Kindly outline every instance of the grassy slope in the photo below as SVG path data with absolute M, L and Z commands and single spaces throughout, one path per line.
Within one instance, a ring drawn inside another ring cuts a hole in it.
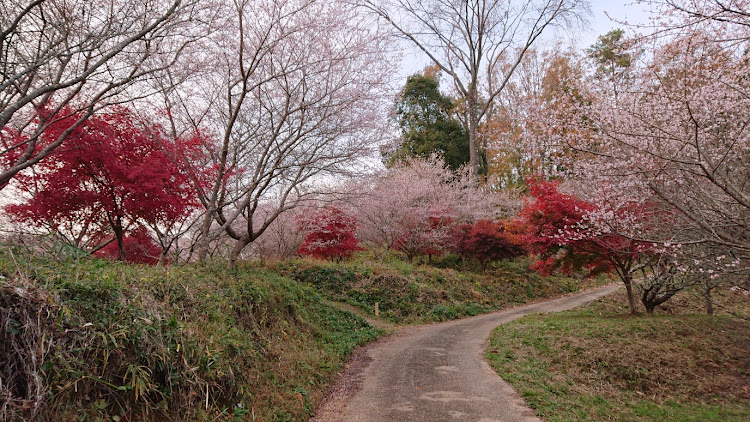
M 401 261 L 392 262 L 385 264 L 362 260 L 339 264 L 308 260 L 298 260 L 283 262 L 275 267 L 279 272 L 314 288 L 329 299 L 349 303 L 372 314 L 377 301 L 382 317 L 398 324 L 449 320 L 504 308 L 537 300 L 561 295 L 594 285 L 612 282 L 605 278 L 582 281 L 573 278 L 558 276 L 545 279 L 530 271 L 526 260 L 519 259 L 493 263 L 485 273 L 457 271 L 453 269 L 411 264 Z
M 398 260 L 385 264 L 360 260 L 342 264 L 297 260 L 264 267 L 244 266 L 230 271 L 223 263 L 160 268 L 88 260 L 60 262 L 11 254 L 9 249 L 0 249 L 0 357 L 0 372 L 17 374 L 13 380 L 4 379 L 5 391 L 10 385 L 15 399 L 0 407 L 0 420 L 14 416 L 30 419 L 34 412 L 56 420 L 229 420 L 306 420 L 349 352 L 380 334 L 362 319 L 325 301 L 346 302 L 372 315 L 374 302 L 380 303 L 381 315 L 391 322 L 406 323 L 452 319 L 571 292 L 603 280 L 582 282 L 562 277 L 545 280 L 528 271 L 525 260 L 497 263 L 484 274 L 408 264 Z M 42 386 L 40 400 L 21 401 L 36 381 Z M 37 350 L 45 350 L 30 364 Z
M 620 293 L 580 309 L 556 314 L 530 316 L 497 328 L 489 340 L 487 358 L 500 375 L 514 386 L 535 411 L 547 421 L 746 421 L 750 419 L 750 323 L 724 315 L 711 317 L 697 314 L 641 316 L 633 317 L 626 315 L 624 296 Z
M 131 266 L 95 261 L 53 263 L 47 260 L 12 258 L 7 251 L 0 251 L 0 357 L 0 370 L 15 375 L 13 380 L 5 379 L 5 394 L 9 385 L 17 397 L 30 396 L 27 389 L 42 381 L 41 401 L 2 400 L 0 420 L 31 419 L 34 412 L 49 420 L 215 420 L 232 420 L 232 416 L 249 420 L 305 420 L 350 351 L 378 334 L 361 318 L 325 305 L 319 295 L 309 288 L 269 271 L 247 268 L 230 271 L 222 264 L 167 268 Z

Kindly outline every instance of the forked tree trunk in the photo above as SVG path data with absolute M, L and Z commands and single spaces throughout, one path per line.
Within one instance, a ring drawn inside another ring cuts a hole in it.
M 237 240 L 230 252 L 228 263 L 229 268 L 233 268 L 236 267 L 241 251 L 251 242 L 249 240 L 242 238 L 244 239 Z
M 677 293 L 680 289 L 667 289 L 660 294 L 661 288 L 658 286 L 652 286 L 648 288 L 644 287 L 641 297 L 641 301 L 646 309 L 648 315 L 652 315 L 656 307 L 664 303 Z

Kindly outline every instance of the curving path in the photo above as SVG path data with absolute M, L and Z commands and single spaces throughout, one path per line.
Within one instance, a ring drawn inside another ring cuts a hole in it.
M 374 422 L 423 421 L 510 422 L 539 421 L 516 392 L 493 371 L 483 357 L 485 343 L 491 331 L 500 324 L 508 322 L 530 313 L 562 311 L 585 304 L 616 290 L 618 285 L 600 288 L 553 300 L 455 321 L 404 328 L 385 340 L 364 349 L 343 375 L 333 392 L 312 420 L 318 422 L 344 422 L 363 421 Z

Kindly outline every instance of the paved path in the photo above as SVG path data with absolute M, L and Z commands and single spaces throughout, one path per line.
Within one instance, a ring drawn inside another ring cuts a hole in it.
M 374 422 L 423 421 L 438 422 L 443 421 L 488 422 L 505 421 L 512 422 L 539 421 L 514 390 L 495 373 L 483 357 L 485 343 L 491 331 L 500 324 L 508 322 L 530 313 L 561 311 L 583 305 L 616 290 L 619 286 L 608 286 L 558 299 L 465 319 L 443 323 L 403 328 L 384 341 L 364 350 L 364 363 L 354 364 L 360 368 L 346 371 L 339 383 L 347 386 L 334 394 L 322 407 L 313 421 L 320 422 L 348 422 L 361 421 Z

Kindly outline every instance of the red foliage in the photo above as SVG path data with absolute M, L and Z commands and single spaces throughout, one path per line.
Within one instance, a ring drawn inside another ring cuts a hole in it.
M 153 265 L 158 264 L 161 251 L 161 247 L 148 234 L 144 228 L 135 229 L 130 235 L 125 235 L 123 239 L 124 249 L 128 262 Z M 97 256 L 114 260 L 118 260 L 121 255 L 116 242 L 112 242 L 94 254 Z
M 300 228 L 305 232 L 303 243 L 298 252 L 302 255 L 313 256 L 320 259 L 339 259 L 350 257 L 354 251 L 364 250 L 358 244 L 355 234 L 357 223 L 355 219 L 344 214 L 341 210 L 331 207 L 320 209 L 303 216 L 299 219 Z
M 595 214 L 599 211 L 597 206 L 574 196 L 558 191 L 558 183 L 552 182 L 529 180 L 530 193 L 534 200 L 527 203 L 520 213 L 513 229 L 529 252 L 537 256 L 537 260 L 531 267 L 544 275 L 558 269 L 566 273 L 584 268 L 588 269 L 591 275 L 614 270 L 624 274 L 629 272 L 635 260 L 651 248 L 650 244 L 633 240 L 591 223 L 587 216 Z M 622 212 L 633 211 L 623 208 Z
M 480 220 L 473 224 L 462 225 L 454 231 L 454 248 L 455 252 L 463 256 L 471 257 L 477 260 L 481 263 L 484 269 L 488 262 L 518 256 L 523 253 L 523 249 L 515 243 L 509 234 L 505 229 L 503 223 L 486 220 Z
M 401 220 L 401 234 L 394 240 L 393 249 L 405 253 L 410 262 L 419 254 L 434 256 L 442 254 L 452 244 L 451 231 L 454 224 L 454 219 L 450 210 L 441 206 L 433 206 L 426 210 L 415 206 L 411 211 L 411 218 Z M 420 217 L 419 214 L 424 212 L 428 213 L 426 217 Z
M 114 235 L 121 260 L 126 258 L 124 235 L 143 224 L 169 224 L 189 213 L 197 204 L 194 190 L 177 157 L 187 155 L 181 153 L 182 145 L 169 139 L 162 128 L 156 125 L 148 126 L 139 125 L 135 116 L 126 108 L 117 108 L 110 112 L 89 119 L 86 123 L 75 128 L 66 139 L 66 143 L 38 165 L 34 174 L 19 178 L 20 188 L 34 195 L 27 203 L 6 207 L 7 211 L 17 219 L 41 226 L 56 227 L 63 222 L 72 222 L 88 229 Z M 42 143 L 50 142 L 71 126 L 77 115 L 73 114 L 58 119 L 42 134 Z

